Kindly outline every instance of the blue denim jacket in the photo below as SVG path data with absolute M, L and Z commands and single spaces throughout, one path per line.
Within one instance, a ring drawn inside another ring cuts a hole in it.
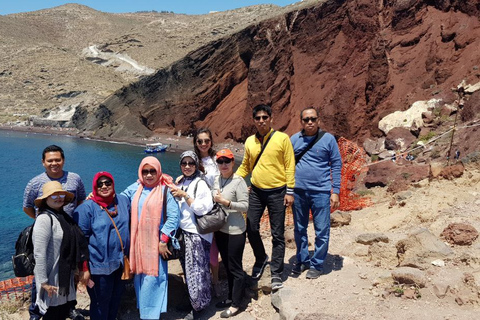
M 123 254 L 119 238 L 114 226 L 106 211 L 102 210 L 99 205 L 91 200 L 87 200 L 75 209 L 73 216 L 89 241 L 89 268 L 91 274 L 100 275 L 109 275 L 123 265 Z M 125 254 L 129 254 L 130 238 L 129 226 L 130 220 L 130 200 L 123 195 L 117 194 L 115 198 L 118 214 L 113 218 L 121 236 L 124 248 Z M 114 206 L 112 205 L 107 208 L 110 212 L 114 210 Z

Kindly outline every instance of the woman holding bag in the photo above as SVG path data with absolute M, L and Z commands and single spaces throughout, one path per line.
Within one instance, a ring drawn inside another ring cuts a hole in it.
M 248 191 L 246 183 L 242 177 L 234 174 L 234 156 L 230 149 L 223 149 L 216 153 L 216 160 L 221 174 L 215 178 L 214 187 L 212 193 L 215 201 L 224 207 L 228 213 L 227 223 L 220 230 L 215 232 L 215 236 L 222 260 L 227 274 L 228 284 L 228 298 L 216 304 L 217 308 L 228 308 L 221 313 L 221 318 L 228 318 L 237 315 L 240 311 L 241 303 L 244 296 L 245 280 L 245 273 L 243 269 L 242 261 L 246 238 L 246 224 L 243 212 L 246 212 L 248 208 Z
M 191 305 L 193 310 L 184 319 L 195 319 L 199 317 L 199 312 L 205 309 L 209 304 L 211 300 L 211 277 L 209 269 L 210 253 L 210 248 L 213 236 L 213 233 L 199 234 L 197 230 L 196 220 L 196 216 L 201 216 L 211 211 L 213 207 L 213 202 L 210 189 L 205 181 L 201 178 L 201 174 L 199 168 L 199 160 L 194 151 L 184 151 L 180 157 L 180 167 L 183 175 L 178 179 L 176 188 L 171 192 L 178 200 L 181 212 L 181 218 L 180 225 L 184 238 L 184 256 L 180 258 L 185 277 Z
M 123 195 L 116 195 L 113 176 L 107 172 L 99 172 L 93 177 L 92 196 L 76 208 L 73 215 L 87 239 L 90 256 L 88 264 L 84 266 L 84 271 L 81 275 L 81 281 L 85 284 L 91 301 L 90 306 L 90 319 L 95 320 L 112 320 L 116 319 L 122 295 L 124 291 L 124 282 L 121 278 L 125 265 L 125 259 L 129 249 L 130 241 L 129 229 L 130 211 L 130 200 Z
M 160 314 L 167 311 L 168 285 L 168 262 L 161 257 L 166 258 L 170 253 L 167 248 L 167 243 L 172 240 L 178 227 L 180 217 L 178 205 L 171 193 L 167 191 L 166 208 L 163 207 L 164 199 L 164 189 L 168 187 L 175 187 L 170 176 L 162 173 L 161 164 L 157 158 L 150 156 L 143 159 L 138 169 L 138 180 L 123 192 L 131 201 L 131 231 L 130 262 L 131 268 L 134 273 L 134 285 L 141 319 L 160 319 Z M 161 217 L 164 209 L 166 210 L 167 215 L 166 221 Z

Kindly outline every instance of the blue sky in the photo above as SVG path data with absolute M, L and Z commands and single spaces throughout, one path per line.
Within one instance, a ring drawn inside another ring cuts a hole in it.
M 197 14 L 204 14 L 213 11 L 223 11 L 248 6 L 259 4 L 275 4 L 281 6 L 285 6 L 300 1 L 290 0 L 238 0 L 234 1 L 210 0 L 109 0 L 96 0 L 74 1 L 48 0 L 0 0 L 0 15 L 39 10 L 54 7 L 68 3 L 76 3 L 85 5 L 99 11 L 116 13 L 154 10 L 159 11 L 172 11 L 176 13 Z

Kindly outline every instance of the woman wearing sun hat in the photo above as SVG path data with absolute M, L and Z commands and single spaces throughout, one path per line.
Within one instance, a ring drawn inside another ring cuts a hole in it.
M 244 214 L 248 208 L 248 191 L 246 183 L 242 177 L 234 174 L 234 156 L 230 149 L 222 149 L 216 153 L 216 160 L 220 173 L 215 179 L 212 193 L 214 197 L 214 201 L 223 206 L 228 213 L 228 218 L 226 223 L 219 231 L 215 232 L 215 236 L 222 260 L 226 270 L 228 282 L 228 298 L 216 304 L 217 308 L 228 308 L 221 313 L 221 318 L 228 318 L 237 315 L 240 310 L 242 300 L 244 296 L 245 276 L 243 269 L 242 261 L 246 238 L 246 226 Z
M 123 269 L 124 255 L 128 255 L 130 243 L 129 225 L 130 215 L 130 201 L 125 195 L 116 194 L 114 179 L 109 172 L 99 172 L 93 177 L 92 190 L 92 196 L 75 209 L 73 216 L 79 225 L 88 240 L 89 260 L 83 267 L 83 272 L 80 280 L 87 285 L 87 290 L 90 297 L 90 319 L 95 320 L 105 320 L 116 319 L 122 295 L 124 291 L 124 283 L 121 279 Z
M 36 263 L 34 271 L 36 286 L 41 289 L 37 291 L 37 298 L 36 302 L 45 320 L 54 319 L 66 319 L 69 312 L 68 302 L 76 299 L 76 292 L 74 284 L 74 275 L 76 268 L 88 259 L 88 248 L 84 235 L 73 219 L 63 211 L 63 206 L 74 200 L 74 195 L 62 189 L 62 185 L 57 181 L 51 181 L 44 184 L 42 191 L 42 195 L 35 200 L 35 206 L 39 208 L 39 213 L 34 224 L 32 236 L 34 248 L 34 255 Z

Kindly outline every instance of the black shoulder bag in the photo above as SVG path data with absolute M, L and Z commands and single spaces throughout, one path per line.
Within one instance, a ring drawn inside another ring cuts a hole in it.
M 299 154 L 295 156 L 295 164 L 299 164 L 298 163 L 305 153 L 311 149 L 323 136 L 325 133 L 324 131 L 318 130 L 315 136 L 315 137 L 303 151 Z
M 180 249 L 175 249 L 172 243 L 172 240 L 168 241 L 167 246 L 168 251 L 172 254 L 165 259 L 162 257 L 165 260 L 172 260 L 179 259 L 182 254 L 183 254 L 184 246 L 184 242 L 182 230 L 178 227 L 174 236 L 176 238 L 180 245 Z M 163 206 L 162 210 L 163 212 L 163 216 L 162 218 L 165 224 L 167 217 L 167 194 L 168 188 L 165 184 L 164 188 L 163 201 Z

